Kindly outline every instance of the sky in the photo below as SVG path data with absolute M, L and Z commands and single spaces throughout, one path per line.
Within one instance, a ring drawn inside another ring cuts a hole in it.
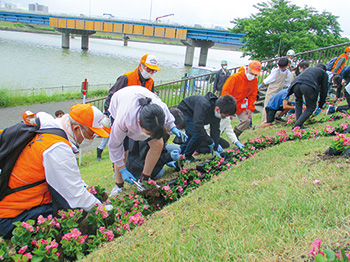
M 175 14 L 161 20 L 164 22 L 175 23 L 192 26 L 196 24 L 211 28 L 218 26 L 224 27 L 225 29 L 234 26 L 229 22 L 236 18 L 245 18 L 257 12 L 253 5 L 267 1 L 247 0 L 173 0 L 77 0 L 0 0 L 0 2 L 16 4 L 20 7 L 27 9 L 29 3 L 37 3 L 49 6 L 49 12 L 56 13 L 76 14 L 78 15 L 82 14 L 87 16 L 102 17 L 104 13 L 111 14 L 117 19 L 127 19 L 139 21 L 143 19 L 154 21 L 157 17 L 169 14 Z M 334 1 L 326 0 L 290 0 L 291 3 L 301 7 L 307 5 L 314 8 L 319 12 L 326 11 L 330 12 L 334 15 L 339 16 L 338 21 L 342 30 L 342 36 L 350 37 L 350 25 L 349 20 L 350 4 L 350 0 L 338 0 Z

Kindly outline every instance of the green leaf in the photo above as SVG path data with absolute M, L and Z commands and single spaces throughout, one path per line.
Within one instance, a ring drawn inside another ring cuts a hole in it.
M 325 249 L 324 252 L 325 253 L 328 260 L 330 261 L 334 261 L 336 257 L 336 255 L 334 251 L 330 249 Z
M 349 260 L 346 255 L 345 251 L 342 249 L 341 250 L 341 262 L 348 262 Z
M 44 256 L 42 255 L 34 255 L 31 260 L 31 262 L 39 262 L 43 260 L 44 258 Z
M 317 254 L 315 258 L 316 262 L 327 262 L 328 260 L 328 259 L 320 254 L 318 254 L 318 256 Z

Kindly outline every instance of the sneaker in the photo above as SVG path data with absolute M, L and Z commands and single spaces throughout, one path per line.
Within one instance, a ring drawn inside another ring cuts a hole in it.
M 201 161 L 201 159 L 197 159 L 192 156 L 188 158 L 186 158 L 186 163 L 190 163 L 199 162 Z
M 287 121 L 280 117 L 276 117 L 275 120 L 281 122 L 287 122 Z
M 326 115 L 329 115 L 335 113 L 335 107 L 331 105 L 329 105 L 326 111 Z
M 122 193 L 123 189 L 124 188 L 121 188 L 116 185 L 115 186 L 112 190 L 109 196 L 111 198 L 115 197 L 121 193 Z
M 194 151 L 193 155 L 196 156 L 200 154 L 196 151 Z

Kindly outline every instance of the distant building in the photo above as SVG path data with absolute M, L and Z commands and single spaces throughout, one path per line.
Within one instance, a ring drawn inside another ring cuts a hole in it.
M 36 4 L 29 4 L 28 8 L 30 12 L 37 12 L 48 13 L 48 6 L 37 4 L 39 3 L 34 3 Z
M 0 7 L 3 8 L 12 10 L 16 10 L 17 9 L 17 5 L 12 3 L 8 3 L 4 2 L 3 5 L 1 1 L 0 2 Z

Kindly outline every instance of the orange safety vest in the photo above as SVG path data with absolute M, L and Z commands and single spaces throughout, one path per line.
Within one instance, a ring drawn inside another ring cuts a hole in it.
M 51 134 L 37 134 L 31 142 L 24 148 L 16 162 L 11 174 L 9 181 L 9 188 L 15 188 L 34 183 L 45 179 L 45 171 L 43 165 L 43 152 L 56 143 L 63 142 L 70 146 L 70 143 L 65 139 L 59 136 Z M 52 197 L 46 182 L 45 182 L 37 186 L 11 194 L 7 196 L 0 201 L 0 218 L 14 218 L 23 212 L 32 208 L 38 206 L 50 203 L 52 201 Z
M 125 73 L 128 79 L 128 86 L 131 86 L 136 85 L 141 86 L 141 83 L 139 77 L 138 68 L 135 69 L 135 70 Z M 152 91 L 153 85 L 154 82 L 152 78 L 151 78 L 146 81 L 145 86 L 148 90 Z
M 340 73 L 344 67 L 346 63 L 347 59 L 348 61 L 348 55 L 347 57 L 346 53 L 342 53 L 344 54 L 340 55 L 334 63 L 331 71 L 332 72 L 335 74 L 340 74 Z M 337 72 L 333 72 L 333 71 L 337 64 L 339 59 L 344 57 L 345 58 L 345 62 L 343 64 L 338 70 Z

